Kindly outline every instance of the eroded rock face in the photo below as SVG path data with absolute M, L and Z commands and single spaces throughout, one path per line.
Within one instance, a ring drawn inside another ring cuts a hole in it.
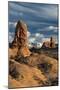
M 45 48 L 55 48 L 56 46 L 55 47 L 55 42 L 52 36 L 50 39 L 50 41 L 47 41 L 43 42 L 43 43 L 42 47 Z
M 58 64 L 57 60 L 41 54 L 42 55 L 35 55 L 37 54 L 33 55 L 31 57 L 31 55 L 28 57 L 20 57 L 19 60 L 10 59 L 9 64 L 9 77 L 10 75 L 9 80 L 9 88 L 24 87 L 40 86 L 47 86 L 58 85 L 58 74 L 57 76 L 58 71 L 57 62 Z
M 54 48 L 55 47 L 55 43 L 53 39 L 53 37 L 51 37 L 50 40 L 50 48 Z
M 50 57 L 49 52 L 48 50 L 47 54 L 48 53 L 47 55 L 45 54 L 46 52 L 45 50 L 45 53 L 43 53 L 42 54 L 37 52 L 37 53 L 34 52 L 33 54 L 32 50 L 30 53 L 30 51 L 27 44 L 28 44 L 27 39 L 27 26 L 24 22 L 20 21 L 18 21 L 16 26 L 15 35 L 14 39 L 11 46 L 13 47 L 11 48 L 9 48 L 9 83 L 8 81 L 9 85 L 9 88 L 25 87 L 40 86 L 49 86 L 56 85 L 54 86 L 58 85 L 58 63 L 57 59 L 55 59 L 52 57 Z M 51 38 L 50 42 L 45 45 L 46 47 L 49 46 L 49 48 L 53 48 L 54 44 L 52 39 Z M 53 54 L 51 53 L 50 53 L 51 55 Z M 32 55 L 31 53 L 32 51 Z
M 31 53 L 29 50 L 28 46 L 27 43 L 28 45 L 27 36 L 27 25 L 22 21 L 18 21 L 16 27 L 14 41 L 13 39 L 12 46 L 14 47 L 18 47 L 18 51 L 17 54 L 20 55 L 24 56 L 25 57 L 30 55 Z

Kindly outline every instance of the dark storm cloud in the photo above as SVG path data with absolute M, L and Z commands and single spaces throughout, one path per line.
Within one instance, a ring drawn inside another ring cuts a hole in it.
M 29 32 L 31 32 L 31 34 L 41 33 L 39 34 L 41 35 L 42 33 L 44 37 L 48 37 L 47 36 L 49 37 L 51 35 L 55 35 L 53 36 L 57 35 L 58 29 L 57 30 L 58 26 L 58 12 L 57 14 L 58 9 L 58 5 L 56 3 L 55 5 L 51 4 L 47 4 L 33 3 L 35 4 L 31 3 L 17 2 L 9 2 L 9 14 L 8 12 L 9 16 L 9 31 L 11 31 L 11 32 L 15 30 L 15 25 L 14 25 L 18 20 L 22 20 L 26 22 L 27 23 Z

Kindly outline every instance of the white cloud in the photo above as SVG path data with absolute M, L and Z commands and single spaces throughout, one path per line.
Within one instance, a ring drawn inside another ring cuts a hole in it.
M 29 43 L 34 43 L 35 41 L 35 37 L 30 37 L 29 39 Z
M 38 31 L 40 31 L 44 32 L 45 30 L 45 32 L 49 31 L 47 32 L 52 31 L 56 33 L 58 32 L 58 27 L 52 26 L 47 26 L 49 27 L 45 27 L 41 29 L 40 28 L 36 30 Z
M 59 28 L 54 26 L 52 26 L 47 27 L 51 30 L 55 29 L 56 30 Z
M 28 30 L 27 32 L 27 36 L 28 38 L 31 34 Z
M 8 40 L 10 44 L 13 40 L 14 38 L 14 32 L 9 32 L 9 37 Z
M 58 31 L 58 27 L 53 26 L 49 26 L 48 29 L 49 30 L 54 32 L 55 33 L 59 32 Z
M 36 33 L 35 36 L 38 37 L 40 36 L 40 33 Z
M 8 23 L 11 27 L 11 25 L 14 27 L 16 27 L 17 22 L 10 22 Z
M 50 30 L 54 29 L 54 26 L 50 26 L 48 27 Z
M 45 28 L 45 31 L 51 31 L 58 30 L 58 27 L 53 26 L 49 26 Z
M 40 33 L 35 33 L 35 37 L 37 38 L 40 37 L 44 37 L 44 35 Z
M 44 35 L 40 33 L 36 33 L 35 36 L 35 42 L 37 43 L 39 43 L 37 42 L 42 43 L 42 39 L 44 38 Z
M 34 33 L 36 34 L 30 34 L 29 39 L 28 39 L 30 43 L 42 43 L 42 39 L 44 38 L 44 35 L 39 33 Z

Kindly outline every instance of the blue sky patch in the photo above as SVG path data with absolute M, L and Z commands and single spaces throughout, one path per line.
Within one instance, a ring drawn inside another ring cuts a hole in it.
M 28 36 L 30 43 L 32 40 L 37 43 L 40 42 L 42 43 L 44 38 L 48 38 L 48 39 L 52 36 L 54 37 L 56 42 L 58 42 L 58 5 L 56 4 L 48 4 L 34 3 L 19 2 L 15 2 L 9 1 L 8 4 L 8 18 L 9 32 L 9 36 L 10 34 L 9 38 L 10 36 L 9 41 L 10 42 L 14 39 L 12 39 L 14 34 L 11 34 L 15 32 L 15 25 L 18 20 L 23 20 L 25 23 L 26 21 L 26 23 L 28 27 L 29 37 Z

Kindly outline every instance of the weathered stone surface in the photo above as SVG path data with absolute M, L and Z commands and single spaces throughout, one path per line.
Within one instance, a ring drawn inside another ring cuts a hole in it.
M 45 50 L 45 54 L 44 52 L 43 54 L 44 51 L 41 53 L 36 52 L 36 53 L 34 52 L 33 54 L 32 50 L 30 53 L 30 51 L 27 44 L 28 44 L 27 35 L 27 26 L 24 22 L 20 21 L 18 21 L 16 26 L 15 35 L 14 39 L 11 46 L 13 47 L 9 48 L 9 88 L 25 87 L 40 86 L 45 86 L 58 85 L 58 63 L 57 59 L 53 59 L 55 58 L 49 56 L 49 54 L 48 56 L 49 52 L 47 52 L 48 53 L 46 56 L 46 49 L 43 49 Z M 55 45 L 53 40 L 52 39 L 51 37 L 50 42 L 49 41 L 47 45 L 45 42 L 45 48 L 48 47 L 51 49 L 52 48 L 54 48 L 54 44 Z M 50 53 L 51 55 L 53 54 L 51 53 Z
M 55 44 L 54 40 L 51 36 L 50 41 L 47 41 L 43 42 L 43 43 L 42 47 L 45 48 L 55 48 L 56 47 Z
M 31 53 L 29 50 L 28 46 L 27 43 L 28 45 L 27 34 L 27 30 L 28 32 L 27 25 L 22 21 L 18 21 L 16 26 L 15 35 L 14 39 L 12 43 L 12 47 L 18 47 L 18 51 L 17 54 L 20 55 L 24 56 L 25 57 L 30 55 Z
M 51 37 L 50 40 L 50 48 L 54 48 L 55 47 L 55 43 L 53 37 Z
M 11 59 L 10 64 L 10 69 L 9 82 L 9 88 L 23 87 L 27 87 L 36 86 L 42 86 L 46 85 L 47 80 L 48 80 L 45 75 L 43 75 L 41 71 L 34 67 L 29 67 L 31 66 L 25 65 L 23 62 L 22 64 L 15 61 L 12 61 Z M 13 65 L 13 69 L 12 67 Z M 15 69 L 15 70 L 14 71 L 14 69 Z M 16 74 L 15 75 L 15 73 L 16 73 Z M 18 77 L 17 78 L 17 76 L 18 76 Z
M 46 86 L 57 85 L 58 81 L 57 77 L 58 78 L 57 72 L 58 74 L 57 60 L 44 55 L 33 55 L 29 57 L 22 57 L 24 58 L 20 57 L 18 61 L 17 59 L 16 61 L 12 59 L 10 59 L 9 68 L 10 68 L 9 72 L 11 73 L 8 75 L 12 77 L 10 78 L 9 76 L 9 88 L 24 87 L 39 86 Z

